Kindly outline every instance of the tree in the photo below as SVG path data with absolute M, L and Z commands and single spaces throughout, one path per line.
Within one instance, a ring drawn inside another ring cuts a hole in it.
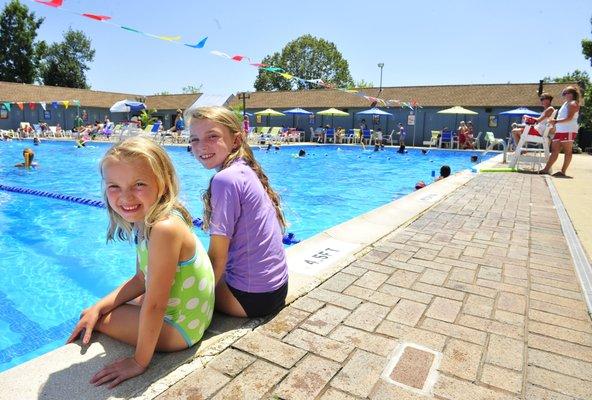
M 367 88 L 371 88 L 375 86 L 374 85 L 372 82 L 368 82 L 363 79 L 360 80 L 355 82 L 354 82 L 350 89 L 358 88 L 357 89 Z
M 38 55 L 37 43 L 34 42 L 37 35 L 37 30 L 43 22 L 43 18 L 37 19 L 32 11 L 30 14 L 27 7 L 23 5 L 17 0 L 12 0 L 4 9 L 0 15 L 0 81 L 4 81 L 22 83 L 33 83 L 37 75 Z
M 182 88 L 182 93 L 185 94 L 197 94 L 201 92 L 203 85 L 203 84 L 198 85 L 200 86 L 188 85 Z
M 590 59 L 592 66 L 592 40 L 585 38 L 581 40 L 582 47 L 582 51 L 584 55 L 585 59 Z M 590 21 L 592 25 L 592 17 Z
M 91 40 L 85 36 L 82 31 L 68 29 L 64 34 L 64 42 L 51 44 L 47 49 L 44 55 L 41 67 L 41 75 L 42 81 L 46 85 L 88 89 L 85 72 L 89 69 L 88 63 L 93 61 L 95 53 L 91 46 Z
M 334 44 L 323 39 L 316 38 L 311 35 L 304 35 L 289 43 L 282 49 L 281 53 L 274 53 L 265 57 L 261 63 L 271 66 L 281 68 L 287 73 L 305 79 L 322 79 L 325 83 L 329 83 L 339 87 L 348 87 L 353 84 L 348 63 L 343 57 Z M 261 68 L 254 84 L 255 90 L 288 90 L 318 88 L 315 84 L 294 80 L 289 80 L 276 73 Z
M 547 76 L 543 79 L 547 84 L 552 82 L 557 83 L 569 83 L 578 82 L 583 87 L 587 86 L 590 82 L 590 78 L 589 74 L 585 71 L 576 70 L 573 72 L 565 75 L 561 77 L 557 77 L 553 78 Z

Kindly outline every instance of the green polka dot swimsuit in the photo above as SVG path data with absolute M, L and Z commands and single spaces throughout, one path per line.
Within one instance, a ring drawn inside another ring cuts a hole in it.
M 214 284 L 215 280 L 212 267 L 207 253 L 198 238 L 194 234 L 196 245 L 195 255 L 190 259 L 177 264 L 175 277 L 170 291 L 168 303 L 164 318 L 165 322 L 177 329 L 184 338 L 188 346 L 192 346 L 200 340 L 211 321 L 214 308 Z M 147 242 L 143 240 L 137 244 L 137 253 L 140 270 L 144 273 L 146 282 L 149 278 L 147 270 L 148 264 L 148 255 Z

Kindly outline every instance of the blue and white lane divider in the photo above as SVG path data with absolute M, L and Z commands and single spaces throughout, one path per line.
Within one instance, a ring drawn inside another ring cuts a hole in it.
M 93 200 L 70 195 L 60 194 L 34 189 L 24 188 L 0 184 L 0 190 L 9 192 L 33 195 L 41 197 L 45 197 L 55 199 L 101 208 L 107 208 L 104 202 L 100 200 Z M 283 236 L 283 244 L 289 245 L 298 243 L 301 241 L 296 239 L 294 233 L 288 233 Z M 194 226 L 200 228 L 202 227 L 203 223 L 202 219 L 197 218 L 192 221 Z

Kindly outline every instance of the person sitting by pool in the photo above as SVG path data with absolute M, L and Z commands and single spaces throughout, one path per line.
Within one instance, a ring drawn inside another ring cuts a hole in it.
M 318 125 L 320 126 L 316 128 L 314 132 L 314 137 L 313 135 L 312 141 L 317 141 L 315 142 L 322 143 L 324 140 L 324 135 L 325 131 L 322 125 Z
M 201 340 L 212 319 L 214 307 L 214 276 L 210 259 L 200 241 L 193 231 L 192 218 L 189 212 L 179 201 L 179 185 L 172 161 L 164 149 L 148 138 L 132 137 L 110 148 L 102 159 L 100 165 L 103 191 L 109 217 L 107 241 L 124 240 L 136 245 L 136 272 L 131 278 L 90 307 L 83 311 L 67 342 L 71 343 L 81 336 L 83 346 L 88 344 L 94 330 L 135 347 L 134 355 L 116 361 L 104 367 L 90 379 L 90 383 L 98 386 L 106 384 L 111 388 L 128 379 L 139 375 L 146 371 L 156 351 L 173 352 L 187 349 Z M 128 303 L 142 296 L 141 304 Z
M 288 288 L 288 269 L 285 251 L 282 241 L 286 223 L 279 196 L 271 186 L 269 180 L 243 136 L 240 122 L 235 113 L 225 107 L 205 107 L 192 109 L 189 115 L 190 141 L 196 158 L 205 169 L 217 171 L 210 180 L 208 189 L 203 196 L 204 208 L 203 229 L 210 233 L 209 253 L 216 279 L 216 309 L 226 314 L 242 317 L 258 317 L 274 313 L 284 306 Z
M 440 169 L 440 176 L 435 179 L 435 181 L 438 181 L 448 177 L 451 173 L 451 169 L 450 166 L 446 165 L 443 165 Z
M 38 166 L 38 163 L 33 161 L 35 155 L 32 149 L 28 148 L 24 148 L 22 155 L 23 153 L 24 162 L 22 163 L 15 164 L 15 167 L 22 168 L 27 168 L 34 167 Z

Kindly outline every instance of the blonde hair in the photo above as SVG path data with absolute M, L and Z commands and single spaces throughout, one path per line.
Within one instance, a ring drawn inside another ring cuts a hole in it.
M 179 212 L 190 227 L 192 223 L 191 213 L 179 202 L 179 182 L 172 161 L 165 150 L 148 138 L 131 137 L 111 147 L 103 157 L 100 163 L 101 176 L 103 177 L 103 167 L 108 160 L 128 161 L 144 161 L 150 168 L 156 177 L 158 192 L 158 199 L 149 209 L 144 218 L 144 227 L 142 233 L 135 230 L 133 224 L 128 222 L 115 212 L 109 204 L 107 197 L 105 184 L 103 184 L 103 195 L 109 215 L 109 225 L 107 233 L 107 242 L 117 239 L 131 241 L 133 237 L 132 233 L 140 233 L 144 239 L 148 240 L 152 227 L 159 221 L 168 217 L 174 209 Z
M 264 172 L 261 166 L 256 160 L 250 147 L 245 140 L 245 133 L 242 128 L 242 123 L 234 112 L 224 107 L 202 107 L 187 111 L 185 118 L 190 126 L 194 119 L 199 120 L 209 120 L 222 125 L 228 129 L 232 138 L 238 140 L 238 147 L 232 150 L 223 163 L 221 169 L 225 169 L 234 163 L 236 160 L 241 159 L 255 172 L 272 203 L 275 209 L 277 218 L 283 232 L 286 227 L 286 221 L 281 206 L 280 196 L 271 188 L 268 177 Z M 203 225 L 203 229 L 207 230 L 210 224 L 212 212 L 211 201 L 211 188 L 212 176 L 208 188 L 202 196 L 204 204 Z
M 570 86 L 572 85 L 568 86 L 562 90 L 562 93 L 571 93 L 573 97 L 573 100 L 579 103 L 579 99 L 580 95 L 579 90 L 574 86 Z

